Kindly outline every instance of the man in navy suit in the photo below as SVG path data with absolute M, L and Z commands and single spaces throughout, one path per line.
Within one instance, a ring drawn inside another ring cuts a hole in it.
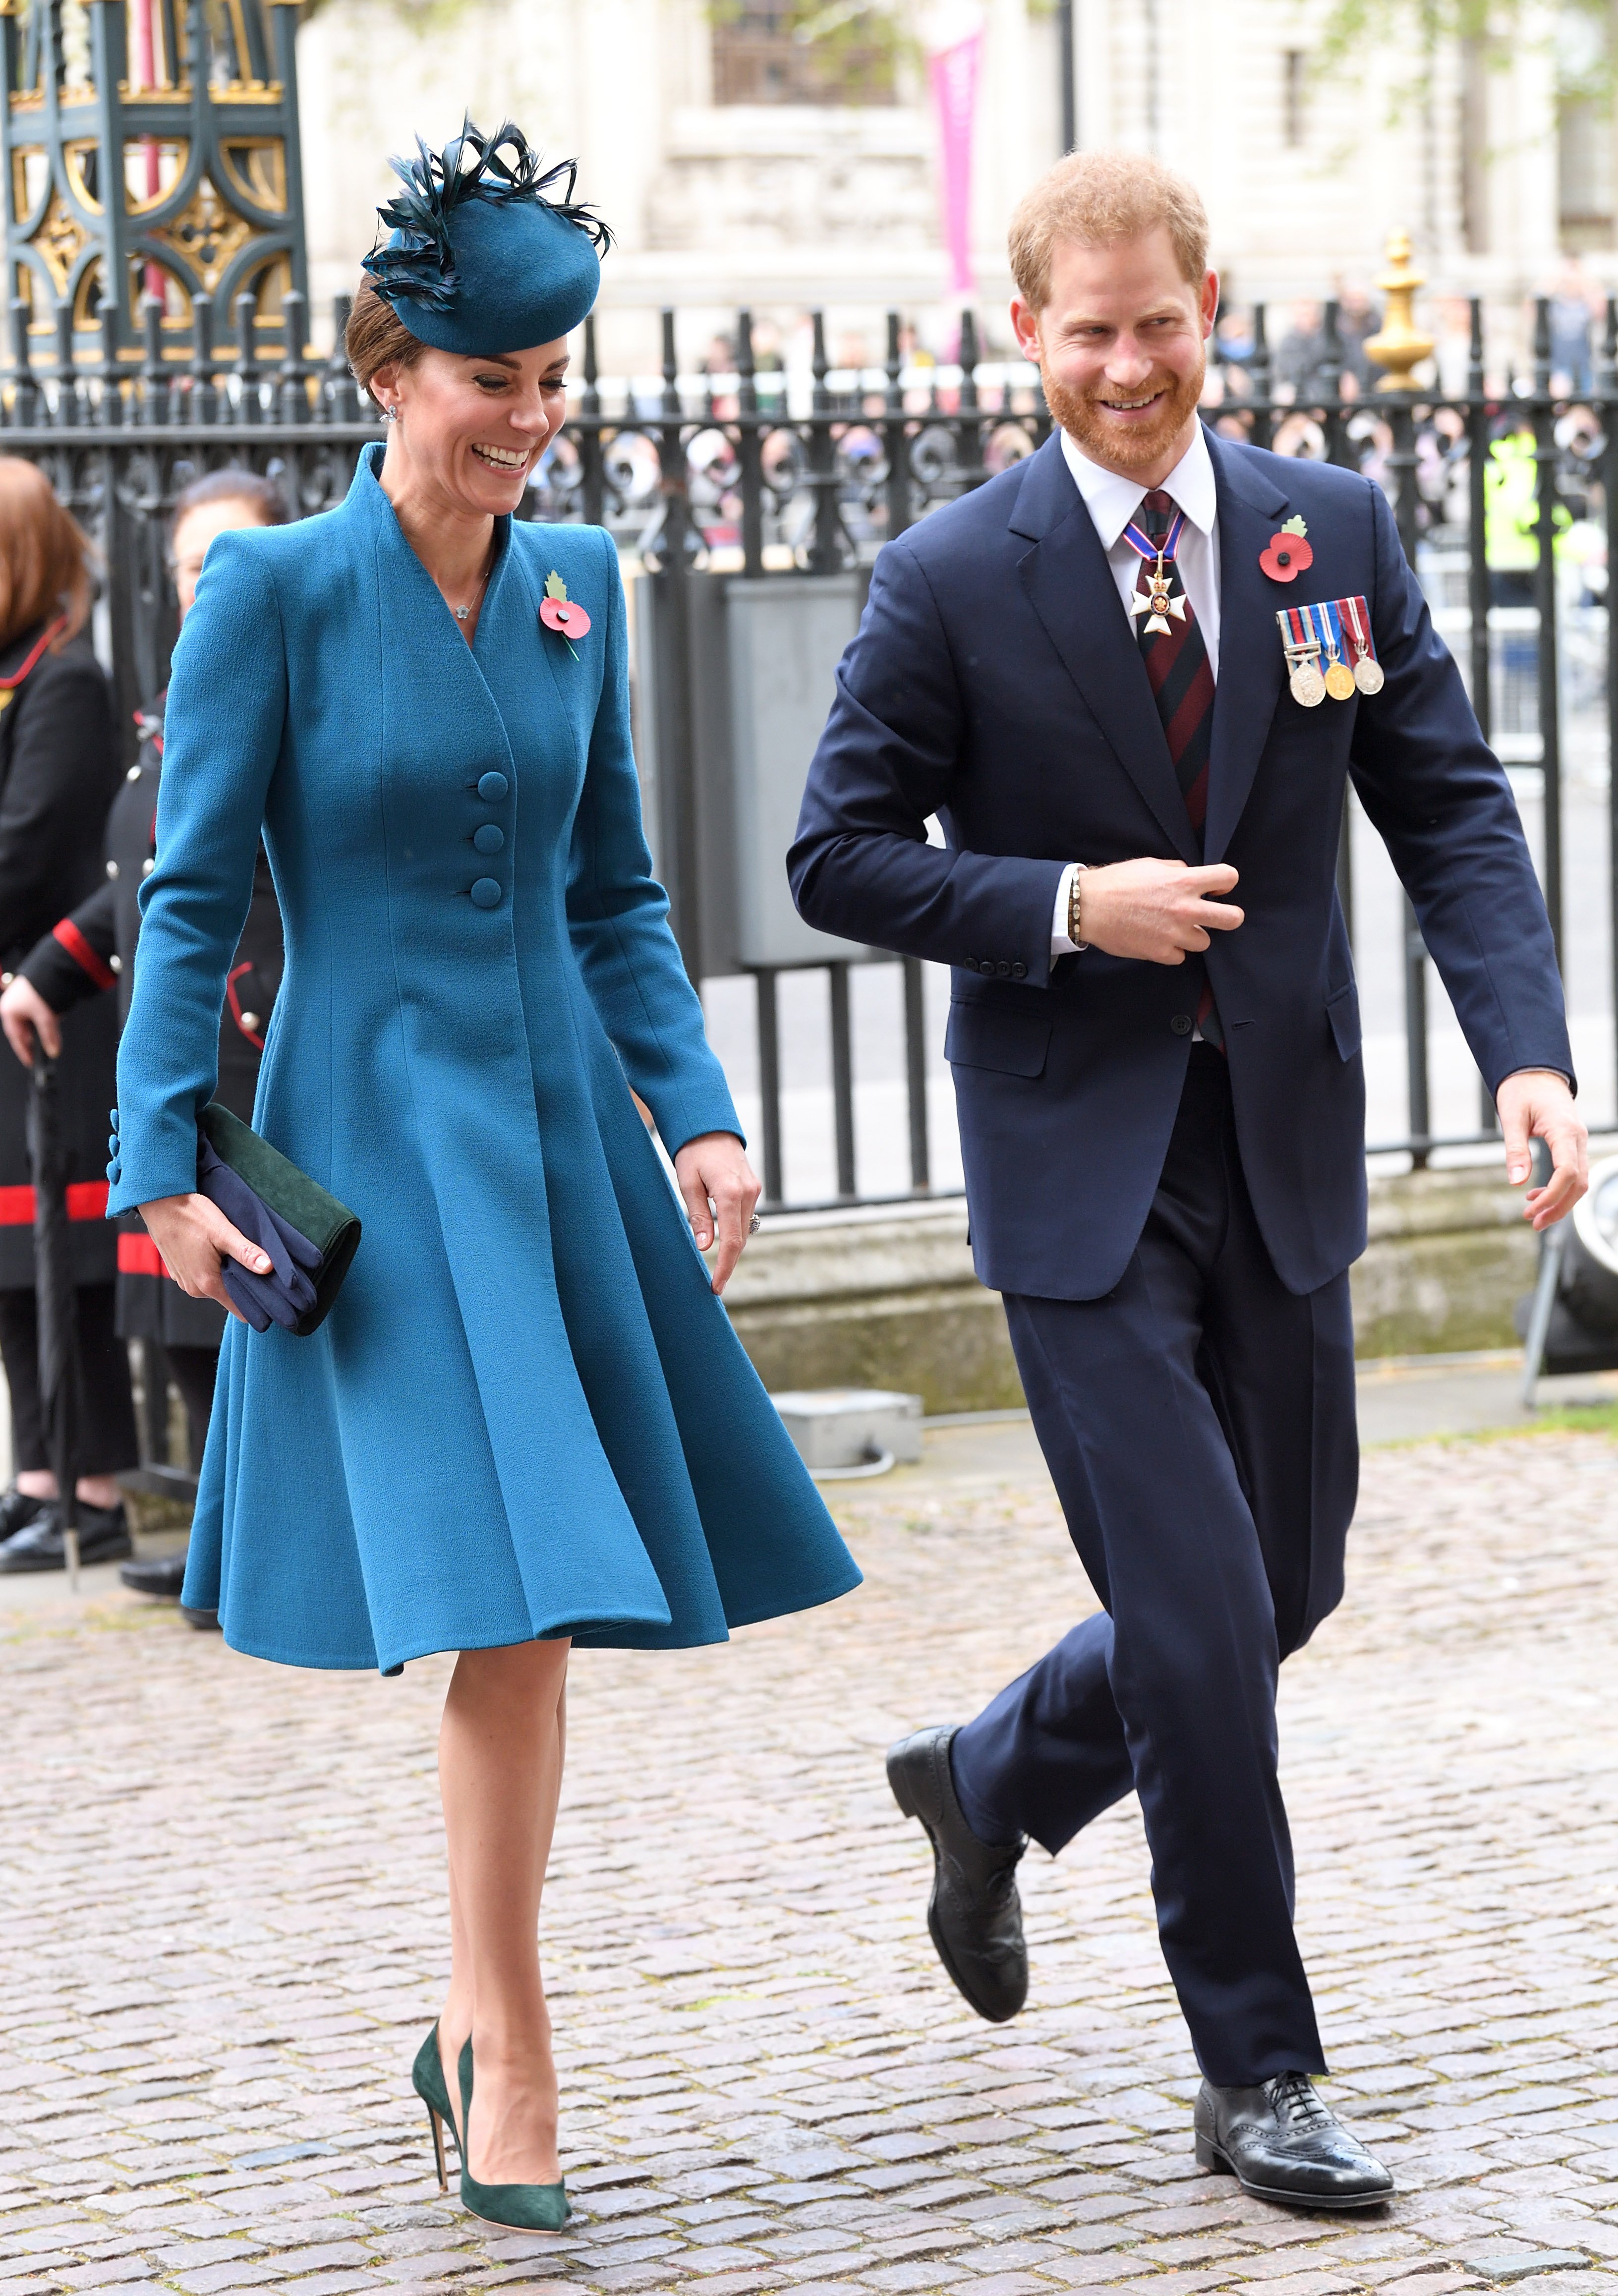
M 965 1726 L 918 1732 L 889 1755 L 892 1790 L 934 1845 L 931 1934 L 950 1977 L 984 2017 L 1014 2014 L 1028 1981 L 1014 1869 L 1030 1834 L 1052 1853 L 1132 1787 L 1141 1799 L 1162 1948 L 1204 2078 L 1194 2115 L 1197 2158 L 1267 2199 L 1349 2209 L 1384 2201 L 1393 2183 L 1313 2091 L 1326 2062 L 1293 1925 L 1294 1865 L 1277 1772 L 1277 1669 L 1338 1603 L 1358 1464 L 1348 1267 L 1366 1244 L 1363 1083 L 1357 989 L 1334 873 L 1347 777 L 1386 842 L 1501 1119 L 1508 1177 L 1527 1180 L 1532 1135 L 1546 1139 L 1554 1169 L 1524 1206 L 1536 1229 L 1565 1215 L 1585 1187 L 1586 1155 L 1551 934 L 1511 794 L 1430 619 L 1380 490 L 1352 472 L 1265 453 L 1204 432 L 1197 413 L 1219 291 L 1195 189 L 1140 154 L 1068 157 L 1024 199 L 1012 223 L 1013 321 L 1059 427 L 1039 450 L 886 547 L 809 777 L 789 869 L 800 911 L 819 929 L 954 967 L 949 1030 L 977 1274 L 1001 1293 L 1031 1414 L 1079 1554 L 1103 1605 Z

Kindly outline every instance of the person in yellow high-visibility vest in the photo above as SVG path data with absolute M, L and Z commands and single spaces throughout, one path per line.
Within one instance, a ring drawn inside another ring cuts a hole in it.
M 1485 519 L 1485 554 L 1490 574 L 1490 602 L 1496 605 L 1534 604 L 1533 578 L 1539 564 L 1538 515 L 1538 469 L 1533 432 L 1525 419 L 1516 429 L 1496 440 L 1490 449 L 1484 474 Z M 1554 520 L 1558 548 L 1572 520 L 1565 504 L 1556 504 Z

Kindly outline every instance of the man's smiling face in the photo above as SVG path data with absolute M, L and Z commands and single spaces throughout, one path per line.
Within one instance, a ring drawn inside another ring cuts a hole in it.
M 1012 304 L 1012 320 L 1025 356 L 1039 365 L 1047 402 L 1056 421 L 1096 463 L 1148 485 L 1161 484 L 1189 442 L 1205 375 L 1206 343 L 1218 306 L 1218 281 L 1211 270 L 1198 285 L 1184 278 L 1166 226 L 1104 246 L 1062 241 L 1052 253 L 1048 299 L 1037 313 L 1018 298 Z

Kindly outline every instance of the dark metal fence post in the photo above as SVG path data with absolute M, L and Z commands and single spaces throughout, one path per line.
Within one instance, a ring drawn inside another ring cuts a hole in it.
M 1426 950 L 1415 913 L 1408 896 L 1401 896 L 1404 945 L 1405 1007 L 1409 1117 L 1413 1168 L 1423 1169 L 1428 1162 L 1431 1126 L 1427 1037 Z
M 163 354 L 161 330 L 163 308 L 159 297 L 149 293 L 141 299 L 140 309 L 143 338 L 143 354 L 141 388 L 136 419 L 144 425 L 160 425 L 168 421 L 168 393 Z
M 1470 677 L 1474 710 L 1485 742 L 1492 739 L 1491 649 L 1489 622 L 1490 588 L 1487 553 L 1487 473 L 1491 440 L 1491 410 L 1487 403 L 1482 297 L 1470 298 L 1470 331 L 1467 373 L 1468 579 Z M 1480 1128 L 1486 1132 L 1498 1129 L 1498 1115 L 1488 1081 L 1479 1073 Z
M 30 427 L 40 419 L 41 396 L 31 365 L 29 330 L 29 306 L 20 298 L 14 298 L 10 304 L 14 379 L 11 419 L 15 427 Z
M 235 298 L 234 312 L 237 343 L 237 370 L 240 395 L 236 409 L 236 419 L 240 424 L 256 426 L 261 422 L 263 412 L 260 390 L 261 373 L 257 361 L 256 326 L 256 298 L 251 293 L 242 293 Z
M 856 1194 L 855 1172 L 856 1166 L 850 981 L 850 965 L 848 961 L 835 961 L 827 967 L 830 997 L 831 1044 L 838 1196 L 850 1200 Z
M 1336 464 L 1345 461 L 1346 428 L 1341 399 L 1342 362 L 1339 302 L 1334 298 L 1325 304 L 1323 322 L 1323 353 L 1319 366 L 1320 390 L 1325 403 L 1323 425 L 1326 460 Z
M 671 922 L 692 980 L 701 979 L 700 915 L 697 880 L 698 831 L 691 681 L 687 545 L 689 512 L 684 414 L 679 386 L 675 311 L 662 311 L 662 395 L 657 439 L 663 517 L 658 541 L 661 561 L 656 576 L 660 632 L 656 672 L 660 691 L 658 755 L 659 806 L 664 880 L 670 899 Z
M 762 441 L 760 426 L 751 311 L 742 310 L 737 320 L 738 416 L 738 459 L 742 492 L 742 540 L 744 575 L 752 578 L 763 573 Z
M 988 475 L 983 458 L 982 427 L 979 414 L 979 396 L 976 377 L 979 352 L 974 315 L 969 308 L 961 312 L 958 352 L 960 378 L 956 438 L 956 460 L 963 493 L 982 483 Z
M 219 397 L 216 378 L 213 322 L 214 307 L 211 295 L 201 291 L 193 298 L 192 410 L 198 423 L 210 427 L 219 421 Z
M 308 334 L 306 299 L 300 291 L 292 288 L 283 298 L 283 352 L 279 378 L 279 419 L 285 424 L 301 424 L 308 421 L 309 408 L 307 383 L 307 341 Z
M 1491 410 L 1486 399 L 1482 298 L 1473 297 L 1470 303 L 1470 338 L 1467 376 L 1468 499 L 1469 516 L 1468 595 L 1470 616 L 1470 661 L 1473 705 L 1484 739 L 1491 738 L 1492 698 L 1489 619 L 1490 593 L 1487 557 L 1487 471 L 1491 443 Z
M 767 1206 L 777 1206 L 784 1201 L 778 999 L 778 974 L 774 969 L 763 968 L 755 972 L 755 985 L 761 1118 L 761 1141 L 764 1198 Z
M 1401 902 L 1403 942 L 1409 1115 L 1413 1167 L 1419 1169 L 1426 1166 L 1431 1129 L 1427 1037 L 1426 953 L 1413 909 L 1407 896 Z M 1412 570 L 1417 566 L 1418 503 L 1416 472 L 1414 406 L 1408 393 L 1391 394 L 1388 410 L 1393 442 L 1387 462 L 1394 487 L 1395 517 L 1403 549 Z
M 835 451 L 831 397 L 826 385 L 828 365 L 825 352 L 824 312 L 817 310 L 813 314 L 812 395 L 808 447 L 809 480 L 813 499 L 813 536 L 808 557 L 808 570 L 814 574 L 830 574 L 840 570 L 842 563 L 842 532 L 836 497 Z
M 886 466 L 886 538 L 891 540 L 906 530 L 912 521 L 908 434 L 904 404 L 900 316 L 896 309 L 887 314 L 886 387 L 882 430 Z
M 599 390 L 595 316 L 591 313 L 584 322 L 582 418 L 579 440 L 581 476 L 581 497 L 585 521 L 598 525 L 604 522 L 604 453 L 600 429 L 601 402 Z
M 1272 373 L 1270 355 L 1267 339 L 1265 305 L 1261 302 L 1253 306 L 1253 347 L 1250 373 L 1254 404 L 1253 418 L 1252 444 L 1266 450 L 1272 446 L 1274 426 L 1271 406 Z
M 1536 298 L 1532 408 L 1535 445 L 1538 558 L 1534 593 L 1539 615 L 1537 676 L 1542 773 L 1542 808 L 1545 900 L 1560 962 L 1563 885 L 1556 541 L 1557 501 L 1555 403 L 1550 396 L 1550 342 L 1548 298 Z
M 921 960 L 908 955 L 903 959 L 905 1004 L 907 1084 L 912 1189 L 918 1193 L 927 1193 L 931 1185 L 926 1046 L 924 976 Z
M 1606 593 L 1606 714 L 1609 776 L 1608 802 L 1609 834 L 1609 975 L 1612 984 L 1615 1052 L 1618 1048 L 1618 565 L 1614 539 L 1618 534 L 1618 298 L 1608 297 L 1597 386 L 1604 434 L 1602 463 L 1604 528 L 1607 542 L 1608 582 Z

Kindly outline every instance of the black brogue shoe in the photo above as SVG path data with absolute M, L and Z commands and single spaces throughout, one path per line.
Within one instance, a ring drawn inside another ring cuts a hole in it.
M 1027 1845 L 1023 1835 L 1010 1843 L 985 1844 L 970 1828 L 957 1801 L 949 1759 L 955 1726 L 938 1726 L 914 1734 L 891 1748 L 886 1763 L 889 1782 L 900 1811 L 922 1823 L 934 1852 L 934 1876 L 928 1910 L 929 1932 L 944 1968 L 964 1998 L 980 2016 L 998 2023 L 1012 2017 L 1025 2005 L 1029 1973 L 1014 1870 Z
M 1255 2087 L 1220 2087 L 1204 2079 L 1195 2109 L 1195 2156 L 1200 2166 L 1235 2176 L 1244 2192 L 1263 2201 L 1324 2210 L 1351 2210 L 1380 2205 L 1395 2194 L 1393 2177 L 1339 2121 L 1318 2097 L 1308 2075 L 1292 2070 Z

